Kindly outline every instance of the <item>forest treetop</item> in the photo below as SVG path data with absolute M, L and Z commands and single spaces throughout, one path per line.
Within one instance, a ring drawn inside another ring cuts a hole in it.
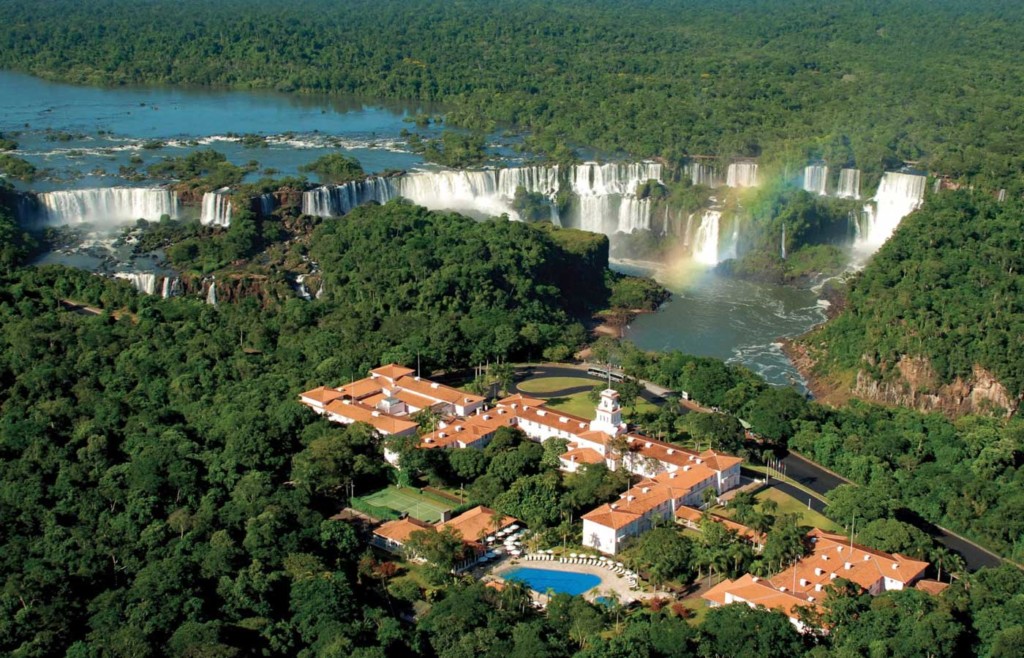
M 674 159 L 690 154 L 822 158 L 834 166 L 853 164 L 871 172 L 909 160 L 953 176 L 1002 183 L 1024 170 L 1018 127 L 1024 110 L 1017 94 L 1024 71 L 1016 53 L 1024 34 L 1023 6 L 997 1 L 860 0 L 823 6 L 815 1 L 648 2 L 501 0 L 478 2 L 355 0 L 340 5 L 317 0 L 289 2 L 227 0 L 213 4 L 198 1 L 56 0 L 42 13 L 35 2 L 0 0 L 7 27 L 0 39 L 0 66 L 51 78 L 90 84 L 189 84 L 316 93 L 346 93 L 447 103 L 449 123 L 481 133 L 509 125 L 529 132 L 528 148 L 554 156 L 574 146 Z

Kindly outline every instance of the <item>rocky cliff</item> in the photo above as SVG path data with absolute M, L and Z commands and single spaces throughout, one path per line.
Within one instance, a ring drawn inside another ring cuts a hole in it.
M 786 342 L 784 350 L 809 383 L 809 387 L 816 399 L 827 404 L 840 405 L 852 398 L 885 405 L 904 406 L 926 412 L 939 412 L 951 417 L 973 414 L 1012 416 L 1018 412 L 1022 399 L 1013 395 L 992 373 L 976 364 L 969 378 L 957 377 L 952 383 L 942 384 L 928 358 L 904 355 L 893 368 L 878 367 L 865 357 L 865 367 L 852 372 L 823 374 L 812 351 L 805 342 Z M 881 377 L 876 374 L 880 369 L 885 373 Z

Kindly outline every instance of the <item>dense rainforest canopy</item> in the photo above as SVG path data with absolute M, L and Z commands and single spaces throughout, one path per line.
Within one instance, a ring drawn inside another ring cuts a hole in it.
M 365 426 L 333 427 L 298 403 L 296 393 L 385 360 L 408 334 L 429 361 L 443 366 L 468 357 L 473 344 L 513 350 L 498 340 L 531 341 L 536 334 L 524 322 L 551 322 L 559 341 L 572 335 L 571 313 L 557 301 L 571 290 L 559 276 L 600 275 L 607 250 L 604 237 L 499 221 L 478 223 L 396 203 L 363 208 L 319 230 L 327 295 L 313 303 L 295 299 L 263 309 L 252 299 L 213 307 L 193 298 L 160 299 L 137 294 L 128 284 L 61 267 L 15 268 L 24 247 L 5 253 L 7 270 L 0 285 L 0 524 L 4 529 L 0 551 L 0 651 L 11 656 L 523 656 L 562 656 L 859 655 L 867 651 L 912 656 L 1007 655 L 1024 625 L 1024 576 L 1012 567 L 965 576 L 939 599 L 911 590 L 870 599 L 837 591 L 824 601 L 842 630 L 829 637 L 800 636 L 781 614 L 735 606 L 709 612 L 699 625 L 654 606 L 628 612 L 558 595 L 543 614 L 528 606 L 520 587 L 499 594 L 478 584 L 394 582 L 395 564 L 370 554 L 351 524 L 327 519 L 338 509 L 343 487 L 369 492 L 389 481 L 380 441 Z M 539 531 L 569 534 L 561 513 L 586 508 L 621 491 L 622 483 L 602 467 L 565 481 L 549 467 L 549 450 L 511 437 L 496 441 L 485 451 L 424 451 L 422 467 L 437 476 L 473 479 L 467 494 L 529 519 Z M 773 439 L 815 443 L 820 420 L 792 390 L 766 387 L 749 373 L 711 360 L 680 356 L 648 357 L 632 352 L 620 355 L 626 365 L 725 405 L 735 404 Z M 719 550 L 666 529 L 636 548 L 662 575 L 691 572 L 695 564 L 736 563 Z M 447 350 L 451 342 L 434 342 L 418 311 L 438 293 L 457 305 L 463 319 L 435 331 L 480 342 Z M 1004 432 L 994 422 L 976 438 L 982 456 L 970 462 L 995 483 L 1012 476 L 1014 465 L 989 454 L 990 437 Z M 877 501 L 881 516 L 903 503 L 895 486 Z M 426 596 L 433 604 L 415 620 L 399 620 Z M 403 273 L 425 268 L 422 287 L 403 283 Z M 65 308 L 68 298 L 103 308 L 99 313 Z M 707 417 L 718 441 L 730 419 Z M 493 255 L 487 261 L 466 260 L 469 246 Z M 884 465 L 870 459 L 857 461 L 877 477 Z M 903 421 L 885 433 L 887 443 L 908 427 Z M 494 341 L 466 332 L 491 327 Z M 919 453 L 925 461 L 934 447 L 930 438 Z M 521 294 L 538 300 L 520 309 Z M 354 261 L 354 253 L 386 256 Z M 796 527 L 781 519 L 791 538 Z
M 958 377 L 969 381 L 976 365 L 989 370 L 1014 398 L 1024 393 L 1024 246 L 1021 235 L 1024 204 L 1014 199 L 1001 203 L 986 194 L 957 191 L 932 196 L 926 206 L 905 218 L 893 236 L 849 285 L 848 310 L 806 339 L 825 374 L 862 369 L 881 379 L 900 376 L 897 367 L 902 356 L 925 357 L 937 376 L 933 385 L 949 383 Z
M 1022 65 L 1016 53 L 1024 35 L 1024 6 L 999 0 L 861 0 L 823 5 L 815 0 L 638 1 L 468 0 L 462 2 L 381 0 L 325 1 L 224 0 L 213 4 L 199 0 L 53 0 L 44 6 L 23 0 L 1 0 L 5 28 L 0 38 L 0 66 L 52 78 L 90 84 L 192 84 L 444 101 L 449 122 L 479 132 L 507 125 L 530 131 L 532 149 L 558 155 L 574 145 L 674 159 L 689 154 L 823 158 L 834 166 L 854 164 L 870 172 L 905 161 L 918 161 L 934 171 L 1002 183 L 1024 170 L 1020 133 Z

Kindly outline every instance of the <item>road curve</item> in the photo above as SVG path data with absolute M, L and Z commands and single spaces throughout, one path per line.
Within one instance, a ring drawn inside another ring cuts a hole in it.
M 961 555 L 969 571 L 976 571 L 982 567 L 997 567 L 1004 561 L 1001 557 L 979 545 L 942 527 L 922 521 L 914 524 L 948 549 Z M 785 474 L 802 485 L 823 496 L 836 487 L 849 481 L 805 458 L 794 453 L 790 453 L 781 460 L 785 467 Z M 800 500 L 807 498 L 807 494 L 792 486 L 775 481 L 774 486 Z M 817 506 L 821 501 L 812 498 L 812 509 L 821 512 L 825 508 L 824 504 Z

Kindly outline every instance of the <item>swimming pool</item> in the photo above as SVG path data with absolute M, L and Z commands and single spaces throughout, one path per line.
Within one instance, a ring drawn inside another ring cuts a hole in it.
M 589 574 L 558 571 L 526 567 L 516 567 L 502 574 L 506 580 L 514 580 L 522 582 L 538 593 L 545 594 L 549 590 L 559 593 L 564 593 L 572 595 L 579 595 L 600 584 L 601 580 L 599 576 Z

